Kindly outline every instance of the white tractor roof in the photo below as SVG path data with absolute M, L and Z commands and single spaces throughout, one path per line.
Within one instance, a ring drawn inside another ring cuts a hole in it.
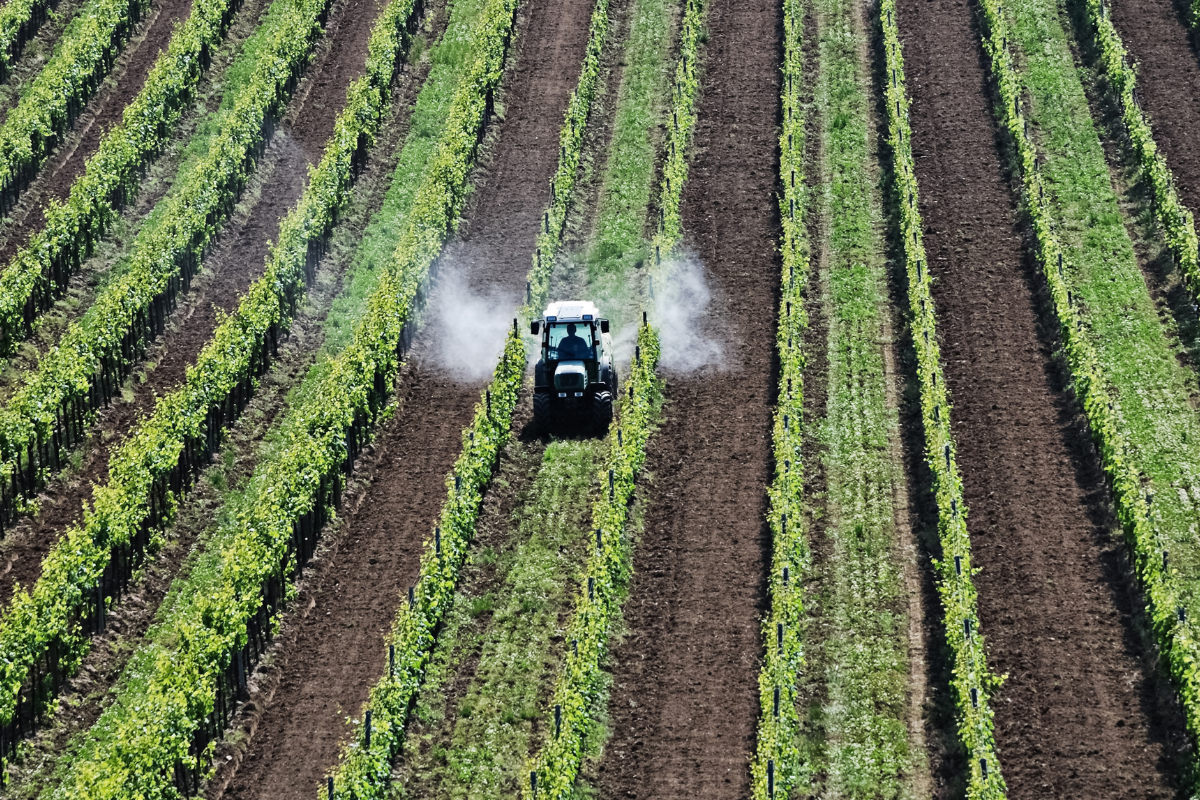
M 598 309 L 593 303 L 586 301 L 567 300 L 550 303 L 543 314 L 548 321 L 552 316 L 557 321 L 583 321 L 585 316 L 597 321 L 600 317 Z

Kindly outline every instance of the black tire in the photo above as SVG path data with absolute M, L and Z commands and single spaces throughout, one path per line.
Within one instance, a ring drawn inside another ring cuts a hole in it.
M 597 432 L 602 434 L 607 431 L 613 419 L 613 396 L 608 390 L 602 390 L 596 392 L 593 398 L 592 409 L 592 421 Z
M 539 434 L 546 434 L 550 432 L 552 415 L 551 406 L 551 398 L 549 394 L 545 393 L 535 393 L 533 397 L 533 412 L 535 425 Z

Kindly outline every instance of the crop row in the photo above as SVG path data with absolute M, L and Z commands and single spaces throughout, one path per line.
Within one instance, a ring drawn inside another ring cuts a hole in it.
M 1138 469 L 1139 459 L 1124 430 L 1096 348 L 1089 339 L 1086 318 L 1062 271 L 1063 250 L 1052 221 L 1042 166 L 1021 105 L 1022 85 L 1007 46 L 1009 31 L 999 0 L 985 0 L 981 3 L 985 47 L 1005 132 L 1013 144 L 1020 172 L 1022 204 L 1029 217 L 1035 244 L 1035 256 L 1047 283 L 1050 304 L 1056 317 L 1076 396 L 1086 415 L 1116 507 L 1118 519 L 1134 552 L 1136 572 L 1147 594 L 1151 624 L 1181 696 L 1188 729 L 1193 738 L 1200 738 L 1200 646 L 1190 620 L 1184 612 L 1187 594 L 1174 565 L 1169 565 L 1165 536 L 1149 503 Z
M 471 47 L 477 58 L 457 89 L 438 151 L 415 200 L 409 224 L 358 325 L 352 342 L 331 364 L 314 394 L 290 411 L 281 426 L 278 450 L 255 470 L 244 507 L 220 547 L 206 556 L 214 565 L 212 582 L 193 594 L 172 620 L 173 646 L 158 650 L 136 703 L 113 708 L 112 717 L 102 723 L 112 734 L 107 745 L 76 764 L 71 784 L 79 797 L 106 797 L 138 793 L 146 797 L 163 797 L 175 791 L 169 776 L 183 772 L 182 792 L 194 782 L 178 765 L 195 763 L 198 772 L 228 714 L 226 698 L 244 690 L 247 659 L 262 651 L 273 617 L 283 604 L 289 575 L 295 572 L 340 498 L 343 481 L 385 408 L 427 272 L 465 202 L 468 177 L 494 91 L 500 80 L 516 7 L 515 0 L 493 0 L 485 10 Z
M 578 598 L 568 636 L 573 646 L 566 654 L 554 687 L 554 731 L 531 758 L 529 783 L 524 787 L 524 797 L 569 797 L 581 765 L 585 733 L 602 711 L 599 706 L 605 699 L 601 669 L 612 624 L 619 617 L 622 595 L 631 570 L 624 526 L 637 475 L 645 458 L 645 444 L 650 434 L 657 384 L 654 372 L 659 352 L 658 336 L 643 316 L 630 375 L 628 396 L 621 399 L 615 435 L 611 435 L 601 483 L 609 488 L 593 508 L 593 528 L 597 534 L 596 548 L 585 569 L 589 577 Z M 673 159 L 674 169 L 664 166 L 660 198 L 659 229 L 654 239 L 656 260 L 661 265 L 664 250 L 671 255 L 678 241 L 679 227 L 663 228 L 665 219 L 678 220 L 681 188 L 688 169 L 684 152 L 695 122 L 694 108 L 698 86 L 697 59 L 705 10 L 704 0 L 686 0 L 682 19 L 678 60 L 673 88 L 666 159 Z
M 96 152 L 89 158 L 84 173 L 73 184 L 65 204 L 53 200 L 46 209 L 44 225 L 0 273 L 0 353 L 9 353 L 27 333 L 38 315 L 66 290 L 69 278 L 115 220 L 118 209 L 136 196 L 145 166 L 168 139 L 191 100 L 194 88 L 208 66 L 210 50 L 222 39 L 240 0 L 196 0 L 187 21 L 174 33 L 166 51 L 160 54 L 141 91 L 124 110 L 121 124 L 105 133 Z
M 287 327 L 348 196 L 359 164 L 370 147 L 387 104 L 391 84 L 416 17 L 415 0 L 395 0 L 385 9 L 372 34 L 365 73 L 349 87 L 347 104 L 335 122 L 334 133 L 297 206 L 281 223 L 279 239 L 270 252 L 264 276 L 254 283 L 233 314 L 220 325 L 179 388 L 159 401 L 151 417 L 138 427 L 111 456 L 108 484 L 96 490 L 95 502 L 82 527 L 72 527 L 46 557 L 41 577 L 31 593 L 18 591 L 0 623 L 0 676 L 0 723 L 9 723 L 8 741 L 17 739 L 21 689 L 26 688 L 28 714 L 36 712 L 32 690 L 37 685 L 39 699 L 47 700 L 86 645 L 86 632 L 78 621 L 92 618 L 97 598 L 105 598 L 120 585 L 153 536 L 168 525 L 193 474 L 219 446 L 223 429 L 235 419 L 251 395 L 256 377 L 266 369 L 282 329 Z M 59 665 L 48 684 L 29 672 L 48 651 Z
M 1136 72 L 1130 63 L 1124 45 L 1106 10 L 1105 0 L 1083 0 L 1092 29 L 1093 37 L 1098 49 L 1100 65 L 1121 114 L 1128 142 L 1143 178 L 1151 192 L 1153 213 L 1165 235 L 1165 241 L 1181 273 L 1182 278 L 1194 301 L 1200 300 L 1200 241 L 1197 237 L 1192 212 L 1185 208 L 1179 197 L 1171 171 L 1159 151 L 1149 123 L 1137 100 Z
M 644 323 L 638 331 L 637 346 L 627 383 L 629 394 L 620 399 L 617 417 L 608 439 L 609 451 L 598 479 L 605 488 L 593 506 L 593 528 L 597 541 L 585 569 L 587 577 L 581 587 L 564 639 L 568 644 L 553 691 L 553 724 L 544 743 L 530 760 L 530 781 L 524 788 L 522 797 L 559 799 L 572 796 L 575 780 L 581 765 L 584 735 L 603 711 L 600 706 L 606 698 L 602 666 L 607 651 L 608 637 L 620 615 L 621 587 L 627 584 L 630 575 L 629 544 L 624 529 L 636 479 L 645 458 L 645 446 L 652 429 L 657 381 L 655 370 L 659 353 L 658 337 L 652 327 Z
M 14 63 L 19 57 L 25 44 L 34 37 L 40 27 L 50 15 L 51 0 L 12 0 L 0 8 L 0 80 L 6 80 L 12 72 Z
M 661 261 L 661 253 L 671 251 L 682 238 L 682 225 L 679 209 L 683 187 L 688 172 L 687 153 L 696 120 L 696 103 L 699 86 L 699 71 L 697 61 L 701 39 L 704 31 L 705 0 L 686 0 L 681 24 L 679 57 L 676 66 L 672 93 L 671 120 L 668 126 L 662 171 L 663 180 L 660 192 L 658 229 L 654 240 L 657 261 Z
M 542 227 L 538 235 L 527 287 L 526 302 L 521 314 L 531 318 L 539 315 L 548 295 L 551 272 L 560 244 L 575 186 L 586 128 L 601 71 L 601 57 L 607 35 L 609 19 L 609 0 L 597 0 L 590 22 L 589 35 L 579 81 L 568 102 L 564 124 L 560 132 L 560 157 L 557 169 L 552 179 L 551 205 L 544 211 Z
M 343 746 L 338 765 L 328 776 L 320 798 L 330 800 L 339 796 L 367 800 L 384 797 L 392 760 L 398 752 L 411 703 L 422 682 L 441 620 L 451 603 L 467 548 L 473 539 L 482 493 L 496 464 L 496 456 L 509 437 L 508 427 L 524 375 L 526 348 L 523 339 L 513 335 L 508 343 L 485 396 L 489 408 L 499 408 L 483 426 L 478 411 L 463 435 L 464 447 L 452 473 L 453 488 L 438 518 L 434 540 L 427 543 L 411 601 L 399 609 L 387 640 L 389 669 L 372 688 L 349 745 Z M 548 293 L 550 268 L 561 245 L 565 217 L 573 198 L 573 189 L 600 68 L 600 57 L 608 31 L 608 0 L 597 0 L 590 22 L 589 36 L 579 81 L 567 105 L 560 137 L 560 155 L 549 207 L 545 210 L 529 280 L 524 317 L 536 316 Z
M 402 604 L 387 639 L 388 671 L 371 689 L 364 712 L 350 744 L 343 748 L 339 765 L 327 778 L 327 784 L 319 794 L 321 800 L 334 800 L 339 797 L 366 800 L 385 797 L 393 759 L 399 750 L 409 710 L 420 685 L 442 618 L 453 601 L 460 570 L 473 538 L 485 488 L 491 478 L 499 454 L 509 438 L 512 414 L 518 400 L 526 366 L 526 342 L 513 328 L 491 382 L 463 436 L 463 448 L 447 482 L 449 496 L 438 518 L 432 541 L 426 542 L 417 580 L 406 604 Z
M 7 214 L 14 206 L 20 193 L 34 177 L 42 164 L 111 70 L 117 57 L 150 4 L 149 0 L 89 0 L 65 31 L 52 56 L 0 125 L 0 214 Z
M 933 477 L 933 491 L 938 511 L 938 531 L 942 556 L 934 562 L 944 617 L 946 640 L 953 658 L 951 683 L 957 711 L 959 738 L 970 760 L 966 796 L 980 800 L 996 800 L 1006 796 L 1006 786 L 1001 774 L 995 748 L 993 713 L 988 700 L 999 682 L 987 667 L 985 641 L 980 631 L 976 589 L 972 581 L 973 573 L 967 516 L 950 417 L 951 409 L 941 364 L 931 283 L 923 241 L 923 226 L 919 209 L 919 188 L 915 174 L 903 54 L 896 17 L 896 0 L 882 0 L 879 11 L 885 62 L 885 104 L 888 118 L 887 141 L 892 156 L 890 166 L 907 278 L 910 328 L 916 356 L 926 460 Z
M 753 797 L 759 800 L 788 796 L 802 781 L 802 759 L 798 744 L 800 728 L 796 691 L 805 661 L 802 636 L 804 616 L 803 581 L 809 570 L 810 558 L 804 531 L 804 467 L 802 456 L 806 355 L 802 345 L 808 326 L 805 297 L 810 272 L 808 246 L 804 216 L 804 179 L 805 107 L 800 97 L 804 71 L 803 0 L 783 0 L 784 41 L 781 96 L 784 117 L 780 137 L 780 179 L 783 189 L 780 199 L 782 273 L 776 344 L 780 365 L 779 398 L 773 419 L 773 454 L 775 472 L 768 494 L 770 504 L 767 517 L 772 533 L 772 559 L 768 587 L 771 608 L 763 623 L 765 650 L 759 678 L 760 710 L 755 756 L 751 768 Z
M 167 198 L 158 221 L 143 228 L 136 239 L 128 269 L 105 288 L 79 322 L 74 322 L 0 414 L 0 519 L 11 519 L 42 482 L 44 470 L 59 467 L 63 451 L 83 438 L 93 411 L 114 395 L 124 374 L 140 357 L 148 340 L 162 332 L 180 291 L 186 291 L 204 255 L 216 237 L 273 133 L 274 122 L 289 98 L 310 55 L 331 0 L 283 0 L 289 4 L 282 21 L 264 45 L 253 76 L 240 91 L 212 144 L 178 191 Z

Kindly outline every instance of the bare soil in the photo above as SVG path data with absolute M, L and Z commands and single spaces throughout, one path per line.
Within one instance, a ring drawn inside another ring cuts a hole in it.
M 684 190 L 682 216 L 691 245 L 704 264 L 718 310 L 702 323 L 705 334 L 725 343 L 726 370 L 708 368 L 693 374 L 666 374 L 665 422 L 650 441 L 647 468 L 652 477 L 643 536 L 633 555 L 634 573 L 625 618 L 628 634 L 612 653 L 611 737 L 598 770 L 599 793 L 604 798 L 669 797 L 729 798 L 749 796 L 749 770 L 759 706 L 757 684 L 761 648 L 759 621 L 766 608 L 765 573 L 769 563 L 770 534 L 764 523 L 771 458 L 769 434 L 776 375 L 772 347 L 780 265 L 776 247 L 779 231 L 775 202 L 781 23 L 779 5 L 769 0 L 714 0 L 709 6 L 707 51 L 690 174 Z
M 38 177 L 23 194 L 19 205 L 5 225 L 0 250 L 0 264 L 6 265 L 18 251 L 45 223 L 45 211 L 50 200 L 65 201 L 76 178 L 83 173 L 87 161 L 98 149 L 103 134 L 120 123 L 126 106 L 141 90 L 160 52 L 166 49 L 176 25 L 191 14 L 192 0 L 162 0 L 152 6 L 142 24 L 142 30 L 125 48 L 109 77 L 76 120 L 53 156 L 42 168 Z
M 384 4 L 375 0 L 345 0 L 334 7 L 326 28 L 326 35 L 279 127 L 237 212 L 206 261 L 205 271 L 171 318 L 167 331 L 151 348 L 144 382 L 135 378 L 126 382 L 127 396 L 101 412 L 97 431 L 87 443 L 82 462 L 69 481 L 53 480 L 41 497 L 42 509 L 37 518 L 25 521 L 9 532 L 1 551 L 7 567 L 0 577 L 0 603 L 7 604 L 16 582 L 30 588 L 40 574 L 42 559 L 68 526 L 81 520 L 83 504 L 91 495 L 92 485 L 106 480 L 109 456 L 141 417 L 152 412 L 157 397 L 175 389 L 218 325 L 218 313 L 232 313 L 242 295 L 264 270 L 268 240 L 276 238 L 280 221 L 295 204 L 305 187 L 308 165 L 319 156 L 344 103 L 348 82 L 363 70 L 371 29 Z M 340 70 L 344 83 L 312 81 L 312 77 Z
M 446 477 L 461 448 L 461 435 L 486 382 L 449 374 L 437 365 L 439 340 L 444 334 L 433 322 L 421 331 L 401 377 L 401 407 L 377 436 L 371 461 L 363 471 L 368 486 L 336 535 L 336 549 L 311 572 L 311 599 L 286 618 L 274 659 L 278 685 L 245 723 L 236 771 L 213 797 L 291 798 L 314 790 L 324 773 L 335 765 L 338 748 L 348 734 L 344 716 L 358 713 L 370 687 L 385 669 L 382 639 L 405 589 L 416 577 L 420 552 L 446 496 Z M 558 130 L 582 60 L 592 6 L 587 0 L 534 0 L 522 8 L 517 24 L 516 65 L 506 78 L 502 101 L 505 115 L 497 127 L 460 236 L 446 248 L 443 270 L 453 270 L 454 281 L 444 274 L 431 294 L 430 307 L 437 308 L 440 294 L 458 285 L 518 306 L 558 156 Z
M 57 757 L 71 737 L 91 726 L 112 698 L 109 691 L 157 613 L 159 604 L 192 550 L 203 547 L 224 494 L 222 487 L 243 485 L 257 463 L 263 439 L 286 404 L 289 391 L 301 381 L 322 346 L 324 331 L 323 322 L 342 283 L 344 269 L 373 211 L 380 207 L 396 162 L 397 147 L 409 129 L 409 111 L 429 69 L 428 58 L 413 64 L 406 64 L 393 91 L 391 107 L 356 185 L 353 198 L 330 243 L 330 253 L 318 268 L 317 280 L 297 318 L 281 343 L 279 354 L 244 413 L 231 430 L 222 447 L 222 459 L 205 473 L 188 495 L 164 545 L 124 602 L 111 609 L 106 632 L 94 640 L 79 672 L 63 691 L 53 724 L 27 743 L 19 766 L 13 769 L 12 797 L 35 797 L 43 789 Z M 425 32 L 436 36 L 444 22 L 443 1 L 425 2 Z M 255 685 L 270 685 L 270 670 L 260 670 Z M 307 599 L 302 582 L 300 587 L 302 602 Z
M 954 401 L 954 423 L 975 561 L 981 623 L 993 671 L 1009 676 L 994 700 L 997 747 L 1011 797 L 1174 797 L 1179 776 L 1172 774 L 1185 740 L 1178 711 L 1171 708 L 1161 680 L 1145 663 L 1146 638 L 1136 614 L 1139 604 L 1117 536 L 1099 466 L 1076 409 L 1065 395 L 1052 332 L 1045 328 L 1040 283 L 1023 247 L 1023 236 L 997 142 L 986 75 L 971 6 L 961 0 L 901 0 L 899 12 L 913 102 L 913 144 L 942 341 L 943 364 Z M 947 771 L 962 767 L 961 761 L 949 757 L 935 776 L 941 797 L 960 781 Z
M 1155 140 L 1176 178 L 1176 187 L 1184 204 L 1194 211 L 1200 210 L 1200 61 L 1180 9 L 1170 0 L 1115 0 L 1106 4 L 1111 10 L 1111 17 L 1138 72 L 1138 98 L 1153 127 Z

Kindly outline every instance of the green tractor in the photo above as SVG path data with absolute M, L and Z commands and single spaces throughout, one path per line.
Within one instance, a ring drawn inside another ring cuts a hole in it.
M 613 419 L 613 403 L 619 389 L 608 320 L 601 318 L 595 304 L 585 301 L 561 301 L 549 304 L 542 318 L 531 322 L 531 334 L 540 337 L 540 357 L 536 364 L 533 406 L 535 425 L 544 434 L 566 426 L 590 428 L 603 435 Z

